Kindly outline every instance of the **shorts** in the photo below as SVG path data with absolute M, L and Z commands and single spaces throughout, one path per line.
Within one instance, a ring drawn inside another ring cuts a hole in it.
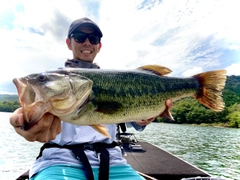
M 85 173 L 82 167 L 77 166 L 63 165 L 53 165 L 46 168 L 39 172 L 34 176 L 29 179 L 31 180 L 87 180 Z M 144 180 L 144 178 L 137 173 L 130 165 L 125 165 L 123 166 L 110 166 L 109 171 L 109 180 L 121 180 L 125 179 L 138 180 Z M 98 180 L 99 168 L 96 168 L 92 167 L 93 175 L 94 175 L 94 179 Z

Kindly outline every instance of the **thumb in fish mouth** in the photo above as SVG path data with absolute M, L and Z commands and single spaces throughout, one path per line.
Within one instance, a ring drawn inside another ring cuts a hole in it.
M 23 111 L 24 123 L 21 129 L 26 131 L 28 130 L 42 118 L 44 114 L 48 112 L 51 107 L 50 103 L 38 102 L 34 103 L 30 104 L 32 105 L 23 105 Z

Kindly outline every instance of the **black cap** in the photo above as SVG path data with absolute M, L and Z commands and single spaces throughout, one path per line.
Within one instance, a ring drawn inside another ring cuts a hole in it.
M 101 38 L 103 35 L 100 29 L 97 24 L 90 19 L 85 17 L 82 18 L 78 19 L 72 22 L 69 28 L 68 34 L 68 38 L 70 38 L 70 35 L 79 27 L 90 27 L 94 29 L 100 36 Z

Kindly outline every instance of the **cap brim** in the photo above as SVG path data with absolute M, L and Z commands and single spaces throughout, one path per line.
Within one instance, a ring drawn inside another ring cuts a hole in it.
M 101 38 L 103 35 L 100 29 L 95 25 L 91 23 L 85 22 L 87 23 L 83 23 L 75 27 L 72 31 L 73 32 L 70 32 L 69 36 L 73 33 L 77 32 L 77 29 L 81 27 L 89 27 L 93 29 L 98 35 L 100 35 Z

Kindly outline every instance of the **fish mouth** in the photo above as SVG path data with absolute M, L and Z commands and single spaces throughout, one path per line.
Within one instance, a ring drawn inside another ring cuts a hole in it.
M 47 107 L 46 105 L 37 95 L 36 88 L 34 91 L 34 89 L 28 82 L 26 78 L 18 78 L 20 79 L 15 78 L 14 80 L 13 78 L 13 83 L 14 83 L 17 89 L 18 94 L 19 102 L 23 109 L 24 124 L 23 125 L 21 128 L 24 130 L 28 130 L 29 129 L 35 124 L 39 121 L 46 111 L 43 111 L 43 105 L 44 103 L 46 108 Z
M 15 85 L 17 89 L 19 101 L 19 102 L 22 107 L 22 98 L 26 88 L 27 88 L 26 82 L 23 82 L 22 80 L 15 78 L 14 77 L 13 82 Z

